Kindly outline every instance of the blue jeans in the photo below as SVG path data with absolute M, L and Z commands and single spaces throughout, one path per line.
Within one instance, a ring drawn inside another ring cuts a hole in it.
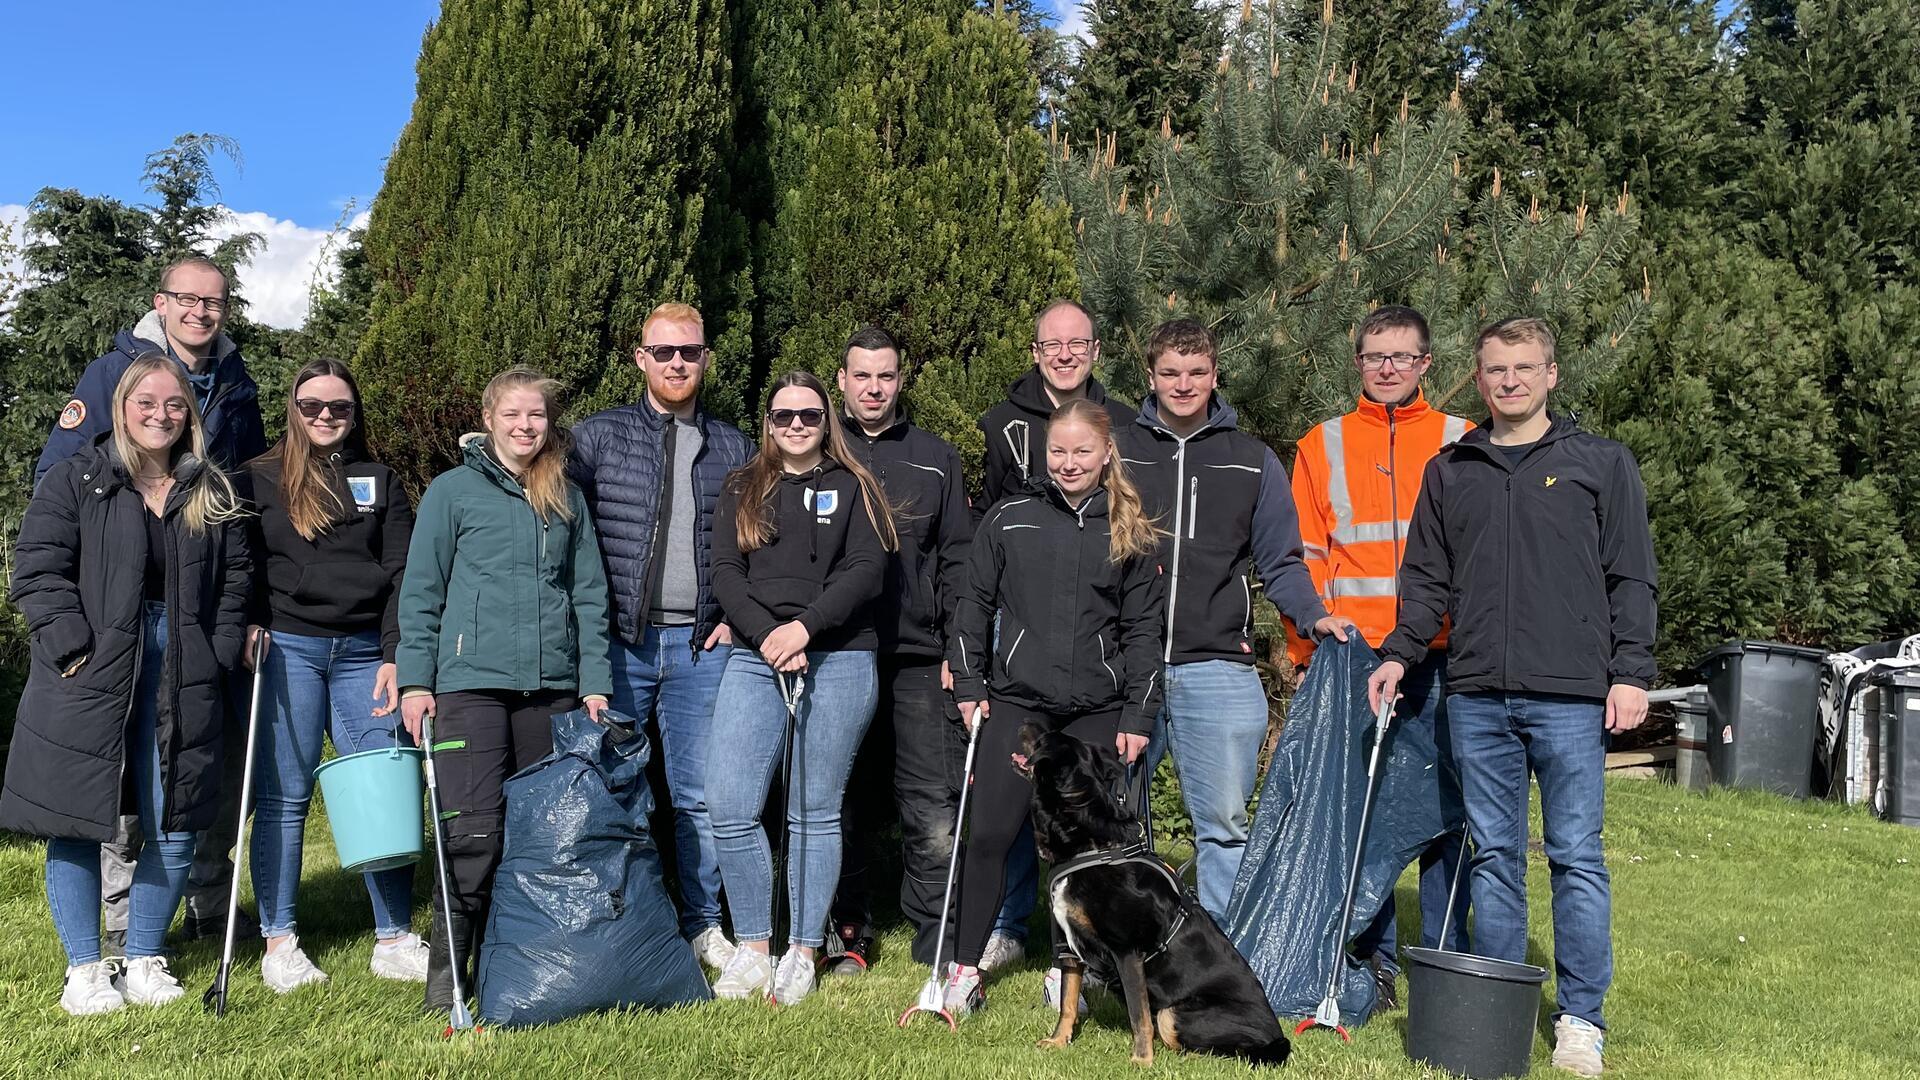
M 1394 732 L 1412 732 L 1424 726 L 1439 753 L 1436 781 L 1449 828 L 1457 830 L 1460 801 L 1458 772 L 1454 765 L 1445 692 L 1446 652 L 1433 650 L 1425 661 L 1408 671 L 1401 683 L 1402 700 L 1392 727 Z M 1447 924 L 1446 907 L 1461 854 L 1460 832 L 1448 831 L 1419 854 L 1418 898 L 1421 915 L 1421 947 L 1463 951 L 1466 946 L 1470 890 L 1464 881 L 1456 901 L 1446 944 L 1440 943 L 1441 928 Z M 1376 918 L 1354 938 L 1353 953 L 1363 960 L 1377 957 L 1390 972 L 1399 972 L 1397 912 L 1394 896 L 1389 892 Z
M 680 918 L 682 936 L 690 939 L 707 928 L 721 925 L 721 879 L 706 791 L 708 741 L 715 717 L 715 703 L 732 648 L 724 645 L 696 653 L 691 649 L 693 626 L 648 626 L 639 645 L 632 645 L 615 636 L 609 653 L 615 681 L 611 707 L 640 721 L 655 718 L 674 823 L 676 864 L 681 895 Z
M 875 653 L 868 651 L 809 652 L 793 747 L 793 780 L 786 797 L 790 852 L 788 879 L 792 945 L 821 947 L 831 904 L 839 878 L 841 854 L 840 818 L 844 792 L 853 760 L 878 701 Z M 735 934 L 741 942 L 768 941 L 772 935 L 773 858 L 761 817 L 775 773 L 782 768 L 787 716 L 774 672 L 755 651 L 742 647 L 729 655 L 713 715 L 712 739 L 728 753 L 710 758 L 706 786 L 721 879 L 728 895 Z
M 1164 706 L 1148 750 L 1149 777 L 1169 748 L 1195 835 L 1198 891 L 1202 907 L 1224 926 L 1225 914 L 1247 841 L 1249 825 L 1248 807 L 1255 786 L 1259 755 L 1268 730 L 1267 699 L 1255 667 L 1222 659 L 1170 665 L 1166 667 Z
M 393 746 L 399 716 L 373 718 L 375 680 L 383 656 L 378 631 L 337 638 L 274 633 L 266 656 L 256 750 L 256 797 L 250 853 L 252 878 L 264 937 L 273 938 L 296 932 L 295 901 L 301 872 L 304 832 L 325 738 L 330 735 L 339 756 Z M 364 874 L 373 910 L 376 937 L 385 941 L 411 931 L 412 865 Z M 413 742 L 400 727 L 398 738 L 408 746 Z
M 1604 802 L 1604 704 L 1598 700 L 1551 695 L 1477 693 L 1452 695 L 1447 699 L 1453 747 L 1460 772 L 1465 809 L 1475 846 L 1471 861 L 1472 899 L 1476 913 L 1471 938 L 1476 954 L 1522 962 L 1527 952 L 1526 854 L 1528 839 L 1529 768 L 1541 791 L 1544 846 L 1550 869 L 1556 985 L 1556 1015 L 1571 1015 L 1603 1029 L 1602 1003 L 1612 977 L 1609 880 L 1601 839 Z
M 165 796 L 161 779 L 162 768 L 156 734 L 158 696 L 161 688 L 168 632 L 164 603 L 148 602 L 145 607 L 143 652 L 126 741 L 126 764 L 130 770 L 142 833 L 147 838 L 138 855 L 130 893 L 126 953 L 129 958 L 161 955 L 170 923 L 181 901 L 195 849 L 194 832 L 161 832 Z M 70 839 L 49 840 L 46 864 L 46 888 L 51 916 L 71 966 L 100 960 L 101 871 L 99 842 Z

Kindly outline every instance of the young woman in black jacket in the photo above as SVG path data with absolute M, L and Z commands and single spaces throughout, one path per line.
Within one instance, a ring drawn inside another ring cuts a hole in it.
M 967 582 L 958 599 L 949 661 L 962 717 L 971 722 L 976 705 L 983 714 L 957 921 L 956 959 L 949 969 L 945 1006 L 957 1017 L 985 1004 L 979 965 L 1001 900 L 1006 853 L 1028 819 L 1032 787 L 1011 763 L 1023 725 L 1033 723 L 1115 748 L 1129 764 L 1143 752 L 1160 706 L 1163 593 L 1156 554 L 1159 532 L 1143 510 L 1114 442 L 1110 416 L 1101 405 L 1080 399 L 1059 407 L 1050 418 L 1045 443 L 1048 480 L 1037 493 L 1004 498 L 989 511 L 976 530 Z M 1047 977 L 1057 994 L 1057 966 Z
M 870 608 L 883 586 L 887 552 L 897 546 L 891 511 L 873 476 L 848 452 L 824 387 L 812 374 L 797 370 L 776 381 L 757 458 L 731 475 L 717 508 L 713 542 L 713 590 L 737 636 L 720 684 L 714 712 L 706 789 L 722 880 L 739 945 L 713 986 L 720 997 L 743 998 L 765 992 L 779 1004 L 794 1004 L 811 992 L 840 866 L 840 817 L 846 780 L 877 700 L 876 635 Z M 775 771 L 782 763 L 788 720 L 782 697 L 798 678 L 806 681 L 798 705 L 786 812 L 792 847 L 787 883 L 792 915 L 789 942 L 776 968 L 771 956 L 773 864 L 761 816 Z
M 324 741 L 329 735 L 341 756 L 411 741 L 399 728 L 394 656 L 398 643 L 397 597 L 413 525 L 412 503 L 386 466 L 368 460 L 357 385 L 341 361 L 318 358 L 296 372 L 287 404 L 285 437 L 248 465 L 242 483 L 256 509 L 251 546 L 262 569 L 249 641 L 263 627 L 270 632 L 256 754 L 256 802 L 250 864 L 266 947 L 261 964 L 263 982 L 280 994 L 328 978 L 300 948 L 294 915 L 305 827 Z M 424 983 L 428 948 L 411 929 L 413 869 L 411 865 L 364 874 L 374 913 L 376 941 L 369 966 L 376 977 Z
M 240 662 L 252 569 L 239 501 L 229 480 L 205 459 L 205 430 L 182 366 L 167 356 L 149 353 L 131 363 L 112 394 L 112 431 L 46 473 L 26 511 L 16 546 L 11 598 L 29 619 L 32 658 L 0 797 L 0 829 L 48 838 L 46 886 L 50 910 L 69 963 L 61 1007 L 73 1015 L 110 1012 L 126 1003 L 162 1005 L 185 994 L 162 954 L 166 932 L 184 891 L 198 831 L 212 825 L 219 798 L 222 754 L 222 680 Z M 112 839 L 125 795 L 131 795 L 145 838 L 130 893 L 125 972 L 100 956 L 100 843 Z

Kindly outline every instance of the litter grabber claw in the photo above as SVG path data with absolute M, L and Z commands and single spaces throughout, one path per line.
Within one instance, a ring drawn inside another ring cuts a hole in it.
M 1340 977 L 1345 968 L 1346 948 L 1363 854 L 1378 784 L 1379 761 L 1398 696 L 1382 697 L 1376 719 L 1374 737 L 1368 760 L 1366 785 L 1359 828 L 1356 834 L 1338 930 L 1332 943 L 1331 966 L 1326 993 L 1311 1017 L 1301 1021 L 1294 1030 L 1295 1037 L 1314 1027 L 1330 1028 L 1351 1044 L 1351 1035 L 1341 1023 L 1341 1015 L 1337 1000 Z
M 915 1004 L 901 1015 L 897 1025 L 904 1028 L 917 1013 L 937 1016 L 946 1022 L 950 1030 L 957 1031 L 956 1019 L 945 1006 L 944 983 L 941 974 L 948 925 L 961 850 L 961 840 L 970 798 L 978 740 L 983 718 L 983 711 L 976 705 L 969 724 L 969 737 L 964 761 L 962 784 L 952 836 L 953 842 L 936 940 L 936 949 L 928 979 L 921 989 Z

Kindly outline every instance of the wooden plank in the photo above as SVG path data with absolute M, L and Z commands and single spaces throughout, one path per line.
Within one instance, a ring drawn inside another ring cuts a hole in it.
M 1605 767 L 1608 771 L 1620 769 L 1649 767 L 1673 762 L 1676 754 L 1676 747 L 1669 745 L 1630 751 L 1607 753 Z

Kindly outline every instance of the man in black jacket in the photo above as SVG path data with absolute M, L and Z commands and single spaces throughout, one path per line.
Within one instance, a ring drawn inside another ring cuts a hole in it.
M 1165 702 L 1148 760 L 1150 769 L 1171 748 L 1195 834 L 1199 899 L 1203 907 L 1222 923 L 1248 836 L 1248 808 L 1269 723 L 1267 697 L 1254 664 L 1252 584 L 1256 574 L 1269 601 L 1311 635 L 1344 638 L 1351 620 L 1330 618 L 1305 565 L 1297 517 L 1286 472 L 1270 447 L 1237 429 L 1235 411 L 1218 393 L 1217 342 L 1207 326 L 1181 318 L 1156 327 L 1147 346 L 1151 391 L 1136 422 L 1116 431 L 1124 460 L 1146 508 L 1166 534 L 1160 556 L 1168 584 L 1163 651 Z
M 1601 840 L 1606 733 L 1628 731 L 1642 723 L 1655 670 L 1656 567 L 1638 465 L 1626 447 L 1580 430 L 1572 418 L 1547 411 L 1548 395 L 1557 382 L 1553 333 L 1543 320 L 1512 317 L 1485 328 L 1476 340 L 1477 382 L 1492 419 L 1429 461 L 1413 515 L 1403 567 L 1398 625 L 1382 647 L 1385 660 L 1368 685 L 1374 705 L 1395 694 L 1406 670 L 1421 660 L 1446 616 L 1452 619 L 1447 705 L 1466 814 L 1476 850 L 1472 874 L 1473 952 L 1500 959 L 1523 961 L 1527 951 L 1526 860 L 1529 769 L 1539 782 L 1546 853 L 1551 872 L 1557 1002 L 1553 1064 L 1582 1076 L 1598 1076 L 1602 1069 L 1603 998 L 1611 980 L 1610 889 Z
M 879 703 L 848 784 L 842 818 L 844 864 L 832 915 L 842 954 L 829 972 L 850 975 L 864 971 L 874 958 L 868 875 L 877 862 L 877 840 L 886 819 L 897 809 L 902 835 L 904 873 L 900 894 L 901 912 L 916 928 L 912 950 L 916 963 L 932 963 L 965 749 L 965 734 L 949 692 L 952 681 L 944 663 L 953 599 L 965 572 L 973 525 L 958 451 L 950 444 L 909 422 L 899 405 L 901 357 L 896 341 L 884 331 L 870 325 L 851 335 L 837 377 L 844 405 L 845 444 L 878 479 L 893 508 L 901 545 L 889 559 L 887 583 L 873 613 L 879 637 Z
M 672 807 L 682 932 L 705 964 L 722 968 L 733 951 L 721 928 L 720 877 L 705 794 L 708 730 L 732 638 L 709 587 L 712 520 L 726 474 L 747 462 L 756 448 L 738 429 L 705 413 L 697 398 L 709 355 L 701 315 L 689 305 L 668 302 L 648 315 L 634 357 L 647 382 L 641 401 L 593 415 L 575 426 L 567 473 L 584 494 L 598 533 L 614 603 L 611 655 L 615 685 L 612 708 L 650 724 L 667 790 L 655 793 L 658 802 Z

